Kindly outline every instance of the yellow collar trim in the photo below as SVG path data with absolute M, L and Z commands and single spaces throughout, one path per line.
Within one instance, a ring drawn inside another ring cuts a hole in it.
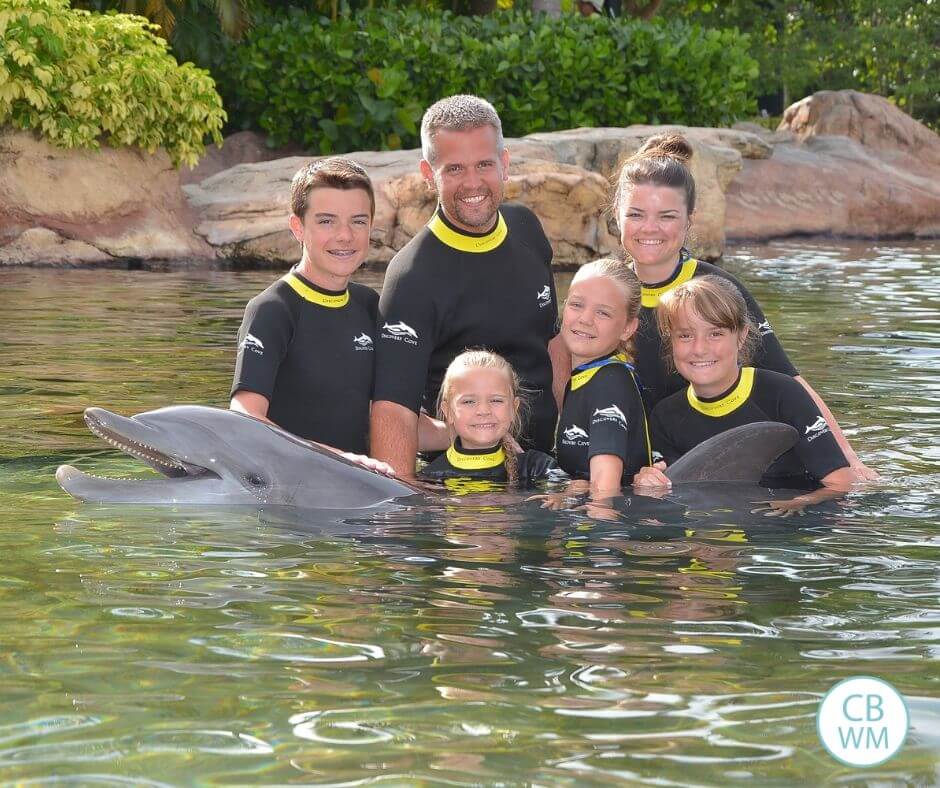
M 444 244 L 460 251 L 475 253 L 482 253 L 492 251 L 502 244 L 508 233 L 507 225 L 501 213 L 497 214 L 498 218 L 496 225 L 492 231 L 484 236 L 469 236 L 454 230 L 446 224 L 439 214 L 435 213 L 427 225 L 429 230 Z
M 690 258 L 683 263 L 678 274 L 674 280 L 662 286 L 653 288 L 642 286 L 641 291 L 642 306 L 652 308 L 657 307 L 661 296 L 682 284 L 692 279 L 696 271 L 698 262 L 695 258 Z
M 282 280 L 286 282 L 296 293 L 306 300 L 315 304 L 329 308 L 340 308 L 344 306 L 348 303 L 350 298 L 348 288 L 342 293 L 337 295 L 325 294 L 311 287 L 299 279 L 292 271 L 282 277 Z
M 502 446 L 487 454 L 466 454 L 460 451 L 452 444 L 446 452 L 446 457 L 453 467 L 463 470 L 479 470 L 497 467 L 505 462 L 505 453 Z
M 627 356 L 622 353 L 618 353 L 609 357 L 604 364 L 573 374 L 570 380 L 570 390 L 574 391 L 586 385 L 597 373 L 603 367 L 615 362 L 629 363 Z
M 726 415 L 734 411 L 746 402 L 750 396 L 752 391 L 754 378 L 754 367 L 743 367 L 737 385 L 725 396 L 719 400 L 711 402 L 703 402 L 697 398 L 691 385 L 687 389 L 688 404 L 695 410 L 707 416 L 718 417 Z

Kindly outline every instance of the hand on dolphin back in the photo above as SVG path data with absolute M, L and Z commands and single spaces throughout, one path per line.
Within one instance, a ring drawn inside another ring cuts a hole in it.
M 60 466 L 55 477 L 62 488 L 76 499 L 92 503 L 195 504 L 266 506 L 285 506 L 315 509 L 353 509 L 369 507 L 420 491 L 398 480 L 381 475 L 335 453 L 311 444 L 272 424 L 230 410 L 195 405 L 166 407 L 128 418 L 97 407 L 85 410 L 85 422 L 94 434 L 163 474 L 161 479 L 110 479 L 89 475 L 67 465 Z

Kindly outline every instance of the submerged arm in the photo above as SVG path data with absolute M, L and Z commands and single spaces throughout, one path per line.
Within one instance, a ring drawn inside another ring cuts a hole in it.
M 834 416 L 822 398 L 802 376 L 798 375 L 794 378 L 806 389 L 828 424 L 840 448 L 844 454 L 851 467 L 862 480 L 875 480 L 881 477 L 876 471 L 864 465 L 848 441 Z

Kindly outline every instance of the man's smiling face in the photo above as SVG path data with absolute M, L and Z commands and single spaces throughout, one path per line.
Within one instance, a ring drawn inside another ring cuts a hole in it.
M 466 130 L 439 130 L 433 138 L 434 162 L 421 161 L 421 171 L 426 179 L 436 190 L 446 218 L 456 227 L 467 232 L 487 232 L 495 224 L 497 212 L 504 195 L 504 184 L 508 178 L 509 152 L 498 150 L 496 129 L 488 125 Z

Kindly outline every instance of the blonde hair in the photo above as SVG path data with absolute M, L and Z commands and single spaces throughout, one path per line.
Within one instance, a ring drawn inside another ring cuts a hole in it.
M 747 365 L 752 359 L 759 341 L 759 333 L 748 311 L 747 304 L 741 293 L 730 281 L 715 275 L 707 275 L 692 279 L 660 297 L 657 313 L 657 325 L 663 338 L 664 360 L 668 369 L 675 371 L 671 335 L 681 309 L 687 307 L 702 320 L 712 325 L 740 334 L 743 338 L 738 354 L 739 365 Z
M 648 184 L 680 189 L 684 193 L 686 210 L 690 216 L 694 211 L 696 198 L 695 182 L 688 165 L 693 153 L 692 147 L 682 135 L 675 133 L 668 133 L 651 136 L 646 141 L 639 150 L 624 162 L 619 172 L 611 204 L 611 210 L 618 223 L 624 195 L 629 193 L 634 186 Z
M 504 374 L 509 384 L 511 396 L 514 402 L 518 400 L 519 404 L 516 408 L 507 435 L 503 437 L 501 443 L 505 456 L 505 467 L 509 484 L 519 485 L 518 466 L 518 458 L 509 437 L 518 440 L 522 430 L 524 410 L 527 404 L 525 394 L 522 389 L 519 377 L 509 362 L 499 354 L 484 349 L 470 349 L 455 357 L 446 370 L 441 386 L 436 405 L 439 418 L 446 423 L 448 404 L 452 396 L 455 378 L 473 369 L 494 369 Z
M 581 266 L 571 281 L 570 286 L 591 278 L 602 277 L 607 278 L 614 282 L 624 297 L 628 322 L 638 316 L 641 305 L 641 285 L 636 274 L 629 263 L 613 258 L 603 258 Z M 619 343 L 618 349 L 627 355 L 630 360 L 635 359 L 635 347 L 633 335 L 629 338 Z

